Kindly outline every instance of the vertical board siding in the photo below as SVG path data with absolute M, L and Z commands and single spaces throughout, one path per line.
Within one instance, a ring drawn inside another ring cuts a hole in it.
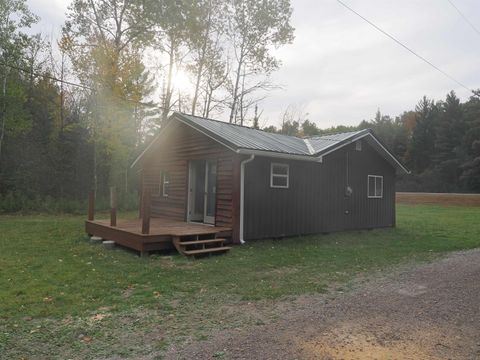
M 216 214 L 215 226 L 235 227 L 236 223 L 234 208 L 238 202 L 237 195 L 234 190 L 235 185 L 240 179 L 234 179 L 234 165 L 236 157 L 235 153 L 202 134 L 181 123 L 177 123 L 167 136 L 163 138 L 149 154 L 143 165 L 143 185 L 150 189 L 152 196 L 152 216 L 169 218 L 186 222 L 187 216 L 189 161 L 194 160 L 217 160 Z M 164 170 L 170 174 L 170 181 L 168 197 L 161 196 L 161 174 Z
M 395 169 L 364 141 L 362 151 L 355 151 L 355 144 L 349 145 L 324 157 L 323 163 L 273 159 L 258 157 L 246 165 L 245 184 L 245 239 L 289 236 L 346 230 L 395 226 Z M 290 165 L 290 189 L 270 188 L 270 165 L 271 161 Z M 383 199 L 372 199 L 367 197 L 368 175 L 383 175 Z M 345 194 L 347 183 L 347 162 L 349 183 L 354 191 L 349 198 Z

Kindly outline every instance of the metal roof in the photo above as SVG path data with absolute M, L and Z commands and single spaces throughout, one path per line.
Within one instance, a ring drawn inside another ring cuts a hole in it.
M 361 134 L 367 133 L 365 130 L 349 132 L 319 136 L 308 138 L 308 140 L 314 150 L 314 153 L 317 154 L 338 144 L 351 139 Z
M 237 149 L 246 149 L 275 152 L 299 155 L 312 155 L 307 145 L 303 139 L 297 137 L 271 133 L 247 127 L 224 122 L 185 114 L 175 113 L 178 116 L 192 126 L 205 131 L 222 142 L 226 142 L 231 146 Z
M 169 123 L 133 163 L 132 167 L 137 163 L 164 132 L 166 128 L 176 120 L 181 122 L 212 138 L 223 145 L 239 153 L 263 153 L 267 156 L 286 157 L 294 157 L 314 161 L 321 161 L 321 157 L 346 145 L 361 138 L 365 138 L 390 162 L 395 166 L 405 171 L 409 172 L 380 142 L 372 133 L 370 129 L 306 138 L 301 138 L 268 132 L 243 126 L 206 118 L 175 112 L 169 119 Z

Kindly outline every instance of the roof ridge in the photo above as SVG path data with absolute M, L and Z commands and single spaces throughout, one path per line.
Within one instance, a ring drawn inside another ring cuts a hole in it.
M 315 153 L 315 151 L 308 138 L 304 138 L 303 140 L 310 154 L 310 155 L 314 155 Z
M 307 138 L 311 139 L 326 138 L 324 137 L 339 135 L 344 134 L 348 134 L 359 133 L 364 131 L 367 132 L 367 131 L 370 132 L 370 128 L 366 128 L 366 129 L 357 130 L 353 131 L 349 131 L 332 133 L 322 135 L 318 135 L 309 137 Z M 323 139 L 326 140 L 332 140 L 330 139 Z M 332 141 L 334 141 L 333 139 Z
M 281 136 L 298 139 L 302 140 L 307 139 L 312 139 L 323 138 L 327 136 L 330 136 L 342 134 L 355 133 L 367 130 L 371 130 L 369 128 L 360 130 L 341 132 L 333 133 L 322 135 L 312 136 L 303 138 L 298 136 L 290 135 L 274 132 L 270 132 L 263 129 L 258 129 L 243 125 L 228 122 L 212 118 L 195 115 L 185 113 L 177 111 L 173 112 L 183 116 L 189 116 L 206 120 L 224 124 L 230 126 L 234 126 L 251 130 L 258 131 L 268 134 L 280 135 Z M 330 140 L 329 138 L 324 140 Z

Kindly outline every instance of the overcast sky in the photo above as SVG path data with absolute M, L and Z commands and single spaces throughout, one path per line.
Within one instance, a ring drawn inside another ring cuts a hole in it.
M 443 99 L 446 93 L 453 89 L 463 101 L 470 96 L 469 92 L 414 56 L 343 7 L 336 0 L 292 0 L 294 11 L 292 21 L 296 29 L 294 43 L 278 50 L 278 56 L 283 62 L 281 69 L 274 74 L 274 80 L 282 85 L 283 89 L 274 91 L 261 105 L 264 109 L 263 117 L 267 124 L 278 124 L 280 115 L 290 103 L 303 107 L 309 114 L 309 118 L 323 128 L 335 125 L 356 125 L 363 119 L 372 119 L 378 107 L 383 113 L 395 116 L 405 110 L 412 109 L 423 95 L 436 99 Z M 457 12 L 447 0 L 342 0 L 347 4 L 421 55 L 468 87 L 476 89 L 480 87 L 480 37 Z M 27 0 L 32 11 L 42 18 L 36 29 L 46 34 L 58 34 L 69 0 Z M 451 0 L 476 27 L 480 30 L 480 0 Z

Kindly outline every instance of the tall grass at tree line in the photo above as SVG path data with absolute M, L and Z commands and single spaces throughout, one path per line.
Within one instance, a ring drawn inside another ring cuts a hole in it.
M 14 192 L 10 191 L 3 195 L 0 193 L 0 214 L 25 213 L 23 214 L 35 213 L 58 214 L 56 213 L 77 214 L 85 214 L 88 206 L 87 194 L 84 199 L 55 198 L 50 196 L 42 196 L 38 195 L 30 196 L 21 192 Z M 139 200 L 137 191 L 133 191 L 127 194 L 118 194 L 118 209 L 126 211 L 138 209 L 138 202 Z M 109 210 L 110 205 L 110 201 L 108 196 L 98 196 L 95 201 L 95 209 L 99 211 Z

